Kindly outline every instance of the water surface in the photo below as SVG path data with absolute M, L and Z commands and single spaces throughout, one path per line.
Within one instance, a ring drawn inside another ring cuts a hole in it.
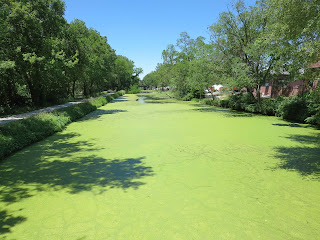
M 288 123 L 273 117 L 258 116 L 205 106 L 194 103 L 181 103 L 158 101 L 141 104 L 136 95 L 126 95 L 90 114 L 80 121 L 70 124 L 66 130 L 31 146 L 1 162 L 0 167 L 0 238 L 7 239 L 157 239 L 320 239 L 320 195 L 319 132 L 304 125 Z

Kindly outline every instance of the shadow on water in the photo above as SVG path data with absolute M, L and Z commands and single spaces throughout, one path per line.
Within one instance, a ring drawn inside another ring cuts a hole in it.
M 202 112 L 209 112 L 224 113 L 222 114 L 226 117 L 253 117 L 254 115 L 254 114 L 243 112 L 239 112 L 234 110 L 218 108 L 216 107 L 209 107 L 205 105 L 204 106 L 200 105 L 200 109 L 198 104 L 193 106 L 199 107 L 192 110 Z
M 113 102 L 110 103 L 123 102 L 128 101 L 126 96 L 123 96 L 119 97 L 111 101 Z
M 115 158 L 115 159 L 99 156 L 95 154 L 100 149 L 91 144 L 86 141 L 69 141 L 79 134 L 57 134 L 22 151 L 0 162 L 0 202 L 4 205 L 12 204 L 33 196 L 42 191 L 50 191 L 65 190 L 71 194 L 76 194 L 85 191 L 91 191 L 93 190 L 99 194 L 113 188 L 128 189 L 137 189 L 146 183 L 141 180 L 145 177 L 154 175 L 153 169 L 145 164 L 145 157 L 131 158 Z M 24 221 L 24 217 L 15 217 L 11 215 L 4 209 L 0 214 L 0 223 L 2 227 L 0 231 L 0 236 L 6 232 L 11 227 Z
M 96 111 L 90 113 L 84 117 L 78 120 L 77 121 L 77 122 L 81 122 L 84 121 L 97 119 L 104 115 L 120 113 L 125 112 L 127 112 L 127 110 L 114 109 L 112 110 L 99 109 L 95 110 Z
M 138 101 L 140 103 L 146 104 L 144 103 L 153 104 L 164 104 L 173 103 L 172 101 L 168 101 L 168 99 L 166 98 L 160 99 L 162 98 L 155 99 L 157 98 L 152 98 L 142 95 L 136 95 L 140 97 L 139 98 L 135 100 Z
M 280 159 L 280 163 L 273 169 L 277 169 L 277 168 L 289 170 L 297 172 L 303 176 L 316 180 L 320 180 L 320 134 L 311 136 L 309 135 L 294 135 L 287 137 L 287 138 L 300 144 L 299 146 L 289 147 L 279 147 L 275 148 L 276 152 L 276 158 Z
M 153 104 L 168 104 L 173 103 L 173 102 L 161 100 L 148 99 L 144 101 L 146 102 L 144 103 Z
M 287 124 L 273 124 L 271 125 L 278 126 L 284 126 L 296 128 L 305 128 L 307 127 L 300 124 L 294 123 L 289 123 Z
M 21 223 L 27 220 L 26 219 L 26 218 L 19 216 L 14 216 L 6 211 L 7 210 L 4 210 L 0 211 L 0 236 L 3 234 L 12 232 L 11 231 L 10 229 L 16 225 Z
M 165 97 L 161 97 L 149 95 L 142 94 L 138 94 L 136 95 L 140 98 L 147 98 L 153 101 L 164 100 L 172 99 L 173 98 Z
M 25 151 L 17 154 L 11 158 L 5 160 L 0 163 L 0 200 L 8 203 L 18 201 L 24 198 L 31 197 L 35 191 L 41 191 L 49 188 L 54 190 L 67 189 L 69 193 L 77 193 L 83 191 L 90 191 L 93 187 L 98 186 L 105 190 L 107 188 L 120 188 L 124 189 L 131 188 L 137 188 L 145 183 L 136 180 L 149 176 L 153 176 L 152 168 L 145 166 L 144 161 L 145 157 L 133 158 L 113 159 L 103 158 L 94 154 L 99 149 L 86 141 L 70 142 L 70 139 L 77 136 L 77 134 L 64 134 L 62 135 L 57 135 L 31 147 Z M 75 152 L 87 154 L 87 156 L 74 156 Z M 30 188 L 31 185 L 37 188 Z

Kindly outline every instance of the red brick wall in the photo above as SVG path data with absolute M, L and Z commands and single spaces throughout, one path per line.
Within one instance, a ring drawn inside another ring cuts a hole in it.
M 260 88 L 260 92 L 261 96 L 266 96 L 277 97 L 282 95 L 287 97 L 290 96 L 298 94 L 301 94 L 307 90 L 307 82 L 304 80 L 299 80 L 294 82 L 288 83 L 289 84 L 285 87 L 280 87 L 274 86 L 271 84 L 268 86 L 263 86 Z M 314 81 L 313 84 L 312 89 L 315 89 L 317 86 L 319 81 Z

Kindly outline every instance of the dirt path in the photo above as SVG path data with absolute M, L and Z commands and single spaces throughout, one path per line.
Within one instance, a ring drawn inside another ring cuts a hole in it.
M 3 118 L 0 118 L 0 125 L 5 124 L 10 122 L 19 120 L 37 115 L 41 113 L 51 112 L 59 109 L 75 105 L 94 99 L 101 97 L 100 95 L 99 97 L 86 99 L 79 101 L 70 102 L 63 104 L 49 107 L 42 109 L 37 110 L 30 112 L 25 113 L 11 116 Z M 102 96 L 108 96 L 113 94 L 115 93 L 111 93 L 107 94 Z

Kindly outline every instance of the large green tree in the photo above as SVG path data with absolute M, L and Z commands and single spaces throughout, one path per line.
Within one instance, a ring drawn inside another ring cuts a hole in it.
M 132 81 L 132 77 L 134 73 L 134 65 L 133 61 L 129 60 L 128 58 L 124 56 L 118 55 L 116 60 L 115 61 L 116 84 L 118 90 L 123 89 L 127 90 L 130 88 Z
M 221 63 L 225 70 L 225 81 L 231 85 L 239 87 L 246 87 L 250 93 L 253 88 L 257 89 L 257 98 L 260 99 L 259 91 L 261 86 L 272 78 L 272 73 L 280 73 L 285 65 L 289 60 L 286 55 L 286 51 L 281 51 L 277 48 L 277 44 L 272 37 L 272 32 L 268 27 L 269 19 L 264 2 L 258 2 L 255 7 L 246 8 L 243 1 L 239 1 L 234 4 L 234 11 L 225 12 L 221 13 L 219 20 L 209 28 L 211 32 L 213 43 L 223 57 Z
M 118 57 L 108 43 L 107 38 L 102 36 L 95 30 L 87 27 L 83 21 L 76 19 L 68 24 L 64 17 L 64 2 L 60 0 L 36 0 L 32 1 L 22 0 L 0 0 L 0 113 L 4 108 L 9 110 L 17 105 L 31 103 L 38 106 L 50 103 L 55 103 L 70 96 L 74 97 L 78 94 L 86 96 L 111 88 L 117 89 L 128 88 L 131 84 L 138 83 L 142 69 L 134 66 L 133 62 L 125 57 Z
M 318 0 L 267 0 L 265 3 L 269 19 L 269 27 L 273 41 L 277 43 L 276 47 L 277 51 L 285 51 L 288 57 L 287 67 L 290 73 L 297 75 L 301 78 L 298 73 L 300 69 L 305 69 L 305 78 L 311 78 L 315 77 L 307 75 L 312 72 L 308 70 L 311 64 L 319 61 L 320 45 L 320 24 L 319 26 L 320 18 L 320 5 Z M 315 73 L 318 75 L 319 78 L 319 73 Z
M 97 92 L 104 90 L 112 85 L 111 81 L 114 79 L 114 72 L 116 56 L 115 52 L 107 42 L 107 38 L 101 36 L 98 32 L 93 29 L 86 28 L 85 22 L 77 19 L 71 22 L 66 32 L 68 47 L 69 51 L 77 55 L 78 64 L 68 69 L 68 76 L 72 87 L 72 95 L 74 96 L 76 90 L 81 91 L 86 96 L 91 95 Z
M 5 41 L 6 53 L 3 57 L 3 62 L 7 62 L 7 67 L 11 60 L 14 64 L 11 69 L 6 68 L 6 74 L 1 75 L 3 80 L 8 85 L 16 86 L 25 84 L 30 92 L 32 100 L 35 105 L 40 105 L 40 103 L 46 101 L 46 97 L 52 90 L 52 85 L 56 84 L 57 78 L 61 77 L 61 71 L 56 72 L 56 70 L 54 75 L 50 70 L 62 66 L 66 56 L 58 50 L 61 43 L 60 38 L 60 34 L 66 22 L 63 16 L 64 12 L 64 3 L 59 0 L 17 1 L 19 0 L 13 0 L 9 1 L 4 1 L 3 7 L 4 13 L 1 17 L 5 27 L 4 35 L 1 34 L 2 42 Z M 46 79 L 46 84 L 43 84 L 42 79 Z

